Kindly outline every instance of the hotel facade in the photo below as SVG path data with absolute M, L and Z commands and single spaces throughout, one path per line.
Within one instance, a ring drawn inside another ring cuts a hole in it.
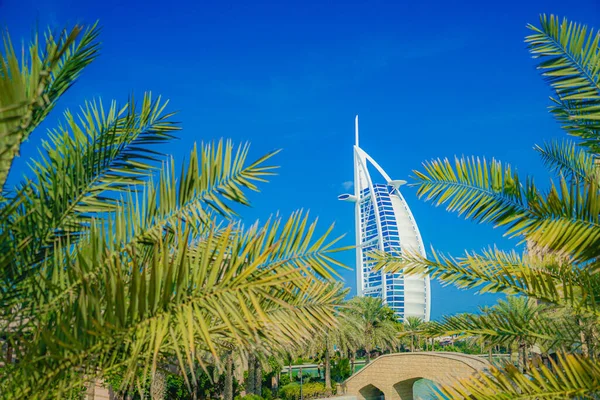
M 357 295 L 381 298 L 395 313 L 402 320 L 412 315 L 429 322 L 431 300 L 429 276 L 406 276 L 402 273 L 391 274 L 373 270 L 373 263 L 368 254 L 375 250 L 379 250 L 397 254 L 401 254 L 406 251 L 415 252 L 425 255 L 423 243 L 418 227 L 409 207 L 400 191 L 400 187 L 407 182 L 399 180 L 392 180 L 386 172 L 359 146 L 358 115 L 355 120 L 354 173 L 354 193 L 340 195 L 337 199 L 354 203 L 355 209 L 356 253 L 356 267 Z

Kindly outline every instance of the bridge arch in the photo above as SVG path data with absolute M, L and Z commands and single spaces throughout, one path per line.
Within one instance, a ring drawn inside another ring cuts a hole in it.
M 379 388 L 372 384 L 368 384 L 362 388 L 358 391 L 357 400 L 381 400 L 385 398 L 383 391 L 379 389 Z
M 412 398 L 413 394 L 413 387 L 416 382 L 423 378 L 420 377 L 416 378 L 411 378 L 400 381 L 393 385 L 394 393 L 401 399 L 408 399 Z
M 442 385 L 449 385 L 458 379 L 466 377 L 489 368 L 490 364 L 487 360 L 474 356 L 459 353 L 441 352 L 417 352 L 413 353 L 401 353 L 382 355 L 346 380 L 342 385 L 342 389 L 346 395 L 356 396 L 358 400 L 367 400 L 364 394 L 376 393 L 369 391 L 372 386 L 384 394 L 386 400 L 413 400 L 413 384 L 421 379 L 426 379 Z

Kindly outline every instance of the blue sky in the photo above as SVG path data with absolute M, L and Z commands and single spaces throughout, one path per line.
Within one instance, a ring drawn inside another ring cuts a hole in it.
M 541 183 L 549 178 L 531 147 L 537 143 L 564 136 L 547 111 L 549 90 L 539 76 L 523 42 L 527 23 L 537 23 L 539 13 L 553 13 L 600 28 L 600 3 L 596 0 L 571 2 L 550 0 L 489 2 L 407 1 L 322 2 L 260 2 L 144 1 L 0 0 L 0 24 L 8 27 L 14 40 L 28 38 L 35 23 L 56 28 L 99 20 L 102 27 L 102 56 L 86 70 L 79 83 L 64 97 L 61 106 L 75 108 L 87 98 L 126 100 L 129 94 L 150 90 L 169 99 L 184 128 L 179 139 L 163 149 L 181 161 L 195 142 L 223 137 L 252 142 L 252 155 L 257 157 L 273 149 L 284 149 L 274 162 L 281 166 L 280 174 L 253 197 L 253 207 L 242 214 L 250 221 L 278 211 L 286 215 L 298 208 L 310 209 L 323 225 L 335 222 L 337 234 L 347 234 L 342 244 L 353 245 L 353 206 L 335 200 L 352 176 L 353 117 L 360 114 L 361 146 L 395 179 L 405 179 L 427 159 L 463 155 L 494 157 L 515 164 L 522 174 L 535 174 Z M 472 223 L 417 199 L 413 188 L 404 188 L 404 194 L 416 218 L 426 245 L 455 254 L 494 245 L 508 250 L 516 244 L 503 238 L 501 231 Z M 474 309 L 495 299 L 433 283 L 432 317 Z M 34 154 L 44 134 L 39 130 L 24 147 L 14 175 L 25 173 L 25 161 Z M 347 285 L 354 287 L 354 271 L 342 271 Z M 354 267 L 354 254 L 340 254 L 340 260 Z

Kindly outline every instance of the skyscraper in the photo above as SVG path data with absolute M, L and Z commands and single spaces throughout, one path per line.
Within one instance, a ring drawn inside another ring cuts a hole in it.
M 405 181 L 391 179 L 375 160 L 359 147 L 358 116 L 356 116 L 355 123 L 354 167 L 354 194 L 343 194 L 338 197 L 339 200 L 354 202 L 355 206 L 356 254 L 356 275 L 358 296 L 380 297 L 402 320 L 410 316 L 417 316 L 428 322 L 430 314 L 430 285 L 429 276 L 406 276 L 401 273 L 392 274 L 372 270 L 373 263 L 369 258 L 368 253 L 376 249 L 392 253 L 413 252 L 417 251 L 424 256 L 425 254 L 421 236 L 415 220 L 400 190 Z M 378 174 L 374 180 L 370 172 L 372 168 Z

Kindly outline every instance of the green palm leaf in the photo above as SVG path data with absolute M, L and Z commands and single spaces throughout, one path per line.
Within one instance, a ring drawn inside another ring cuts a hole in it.
M 481 314 L 473 314 L 467 313 L 444 317 L 441 322 L 435 321 L 428 324 L 426 331 L 427 335 L 435 337 L 454 335 L 467 338 L 473 336 L 484 339 L 488 344 L 509 346 L 514 343 L 522 341 L 532 344 L 536 344 L 546 349 L 561 346 L 571 347 L 580 345 L 579 328 L 570 314 L 565 318 L 561 318 L 554 313 L 548 315 L 546 306 L 535 306 L 527 313 L 518 313 L 513 310 L 502 312 L 494 307 L 487 310 L 480 310 Z
M 77 26 L 69 32 L 64 31 L 57 37 L 50 32 L 46 35 L 43 45 L 37 34 L 28 48 L 29 60 L 22 59 L 20 64 L 8 33 L 3 36 L 5 57 L 0 58 L 0 129 L 0 189 L 3 188 L 14 157 L 18 154 L 21 144 L 52 109 L 61 95 L 70 87 L 86 66 L 97 57 L 98 45 L 96 41 L 99 31 L 95 25 L 82 33 L 82 28 Z
M 202 238 L 209 234 L 217 235 L 221 232 L 213 222 L 212 212 L 229 217 L 235 215 L 226 199 L 243 204 L 249 203 L 242 189 L 258 190 L 253 182 L 262 181 L 272 173 L 273 167 L 263 165 L 274 153 L 269 154 L 250 163 L 246 162 L 249 145 L 234 147 L 231 142 L 221 142 L 203 145 L 200 152 L 193 150 L 188 164 L 182 167 L 179 180 L 175 179 L 173 163 L 165 165 L 156 184 L 151 180 L 147 182 L 140 194 L 128 194 L 127 201 L 118 202 L 114 214 L 98 214 L 100 226 L 113 240 L 105 244 L 110 257 L 119 257 L 123 249 L 134 250 L 143 254 L 151 254 L 154 244 L 165 239 L 175 240 L 171 227 L 183 223 L 191 230 L 193 236 Z M 36 268 L 25 270 L 29 279 L 20 285 L 10 284 L 16 280 L 3 280 L 6 296 L 5 301 L 14 298 L 26 312 L 28 303 L 37 310 L 40 301 L 47 302 L 46 295 L 49 291 L 59 293 L 50 302 L 55 302 L 72 292 L 82 282 L 83 276 L 78 280 L 69 280 L 62 262 L 42 259 L 45 265 L 41 274 L 51 279 L 47 285 L 41 280 Z M 299 231 L 307 228 L 307 222 L 305 218 L 287 223 L 287 231 L 294 240 L 302 240 L 302 236 L 297 235 Z M 307 263 L 324 275 L 332 272 L 322 268 L 323 263 L 333 260 L 327 253 L 320 253 Z M 74 241 L 72 235 L 67 235 L 65 243 L 55 243 L 54 247 L 69 247 Z M 7 263 L 15 262 L 8 252 L 2 259 Z M 258 246 L 267 242 L 271 246 L 274 238 L 270 237 L 268 242 L 264 239 L 254 244 Z M 311 239 L 314 232 L 315 224 L 308 224 Z M 93 274 L 85 279 L 95 279 L 100 278 Z M 308 246 L 310 239 L 301 245 Z M 310 251 L 306 257 L 312 257 Z
M 561 142 L 554 141 L 546 143 L 541 146 L 535 146 L 535 150 L 539 153 L 542 159 L 548 168 L 556 172 L 559 176 L 563 176 L 576 182 L 584 182 L 597 184 L 599 180 L 597 167 L 595 165 L 593 155 L 570 140 L 566 140 Z
M 450 257 L 432 250 L 431 258 L 429 259 L 418 254 L 406 253 L 401 256 L 378 252 L 371 254 L 376 263 L 375 268 L 385 268 L 389 273 L 402 271 L 406 274 L 427 274 L 444 282 L 465 289 L 477 289 L 481 293 L 496 293 L 500 292 L 516 295 L 520 294 L 554 304 L 600 316 L 600 276 L 589 269 L 583 269 L 565 262 L 562 258 L 551 254 L 541 258 L 537 256 L 520 255 L 515 252 L 506 252 L 495 249 L 488 249 L 481 254 L 467 253 L 461 257 Z
M 485 159 L 481 160 L 477 158 L 455 158 L 454 165 L 448 160 L 434 160 L 424 163 L 425 172 L 414 171 L 417 179 L 418 195 L 436 203 L 436 205 L 447 204 L 448 211 L 454 211 L 478 222 L 490 222 L 499 226 L 508 225 L 513 230 L 523 229 L 529 225 L 526 216 L 530 212 L 528 203 L 537 198 L 538 192 L 532 182 L 528 182 L 523 186 L 517 173 L 513 171 L 510 165 L 505 165 L 495 160 L 488 163 Z
M 463 379 L 453 386 L 443 388 L 439 399 L 462 399 L 467 398 L 476 400 L 509 399 L 594 399 L 600 390 L 600 365 L 597 361 L 588 359 L 579 355 L 565 355 L 559 354 L 556 362 L 552 361 L 550 367 L 543 365 L 536 368 L 532 368 L 526 373 L 519 372 L 517 368 L 508 364 L 503 371 L 498 370 L 493 368 L 489 373 L 483 373 L 467 379 Z
M 281 345 L 308 339 L 314 332 L 335 325 L 334 308 L 342 301 L 345 291 L 331 290 L 329 282 L 322 282 L 311 271 L 330 269 L 326 254 L 332 250 L 328 232 L 313 239 L 314 227 L 302 223 L 304 215 L 296 214 L 283 224 L 276 222 L 262 228 L 254 227 L 241 236 L 231 227 L 222 228 L 216 235 L 214 226 L 206 226 L 208 236 L 199 235 L 200 244 L 190 244 L 189 229 L 180 223 L 171 227 L 171 234 L 154 244 L 152 253 L 149 257 L 132 250 L 126 251 L 116 258 L 103 259 L 106 233 L 93 234 L 94 241 L 82 243 L 77 257 L 72 259 L 67 252 L 57 265 L 70 265 L 67 275 L 61 277 L 76 284 L 66 284 L 69 296 L 59 295 L 45 315 L 59 315 L 57 319 L 40 318 L 51 325 L 31 329 L 44 335 L 28 339 L 29 356 L 22 360 L 33 368 L 40 368 L 34 361 L 42 348 L 55 359 L 64 361 L 66 369 L 51 367 L 51 379 L 57 379 L 73 365 L 86 360 L 87 365 L 106 370 L 125 363 L 131 380 L 140 366 L 146 366 L 145 373 L 150 375 L 165 352 L 177 355 L 182 368 L 192 369 L 194 360 L 202 362 L 201 353 L 210 352 L 216 359 L 220 342 L 234 341 L 241 347 L 251 346 L 258 339 Z M 45 392 L 44 386 L 25 381 L 30 388 L 14 388 L 17 397 L 26 395 L 29 390 Z M 287 239 L 290 233 L 286 226 L 297 226 L 292 236 L 299 236 L 303 239 L 292 245 Z M 98 352 L 107 356 L 95 356 Z M 123 358 L 115 359 L 116 354 Z
M 7 194 L 9 200 L 18 203 L 18 207 L 7 207 L 4 220 L 7 224 L 1 233 L 8 238 L 1 241 L 0 269 L 5 286 L 16 288 L 15 284 L 42 263 L 45 257 L 51 256 L 54 241 L 63 240 L 68 236 L 71 243 L 87 231 L 93 219 L 118 209 L 119 193 L 133 190 L 154 171 L 159 153 L 153 150 L 149 145 L 158 145 L 172 138 L 171 133 L 178 128 L 171 120 L 172 115 L 164 112 L 166 104 L 159 99 L 154 101 L 150 94 L 146 94 L 139 107 L 133 99 L 125 106 L 119 109 L 114 101 L 106 111 L 101 103 L 87 103 L 78 117 L 66 112 L 66 124 L 51 132 L 50 141 L 44 143 L 45 152 L 38 161 L 32 161 L 32 171 L 34 178 L 23 183 L 12 193 Z M 11 244 L 15 242 L 27 243 L 26 248 L 16 248 Z M 21 265 L 27 265 L 28 269 L 21 269 Z
M 415 171 L 417 178 L 418 195 L 438 204 L 447 204 L 447 208 L 478 222 L 490 222 L 498 226 L 506 226 L 508 236 L 521 236 L 540 245 L 583 261 L 592 259 L 600 253 L 600 200 L 596 182 L 571 182 L 563 175 L 556 184 L 552 183 L 550 190 L 546 193 L 541 193 L 529 178 L 525 186 L 521 184 L 517 174 L 509 166 L 493 160 L 489 162 L 471 158 L 457 158 L 453 167 L 448 160 L 435 160 L 425 163 L 425 172 Z
M 542 15 L 540 19 L 540 27 L 528 26 L 534 33 L 525 39 L 528 44 L 533 57 L 543 59 L 538 67 L 557 95 L 552 111 L 568 132 L 584 139 L 584 144 L 595 151 L 599 150 L 600 119 L 597 114 L 600 107 L 600 34 L 580 24 L 570 22 L 565 19 L 561 22 L 558 17 Z
M 529 218 L 530 224 L 520 232 L 528 239 L 540 247 L 546 248 L 572 258 L 577 261 L 587 261 L 595 259 L 600 253 L 600 200 L 597 183 L 586 183 L 578 184 L 568 181 L 564 176 L 559 178 L 557 184 L 553 183 L 545 197 L 538 196 L 537 202 L 530 204 L 533 213 Z

